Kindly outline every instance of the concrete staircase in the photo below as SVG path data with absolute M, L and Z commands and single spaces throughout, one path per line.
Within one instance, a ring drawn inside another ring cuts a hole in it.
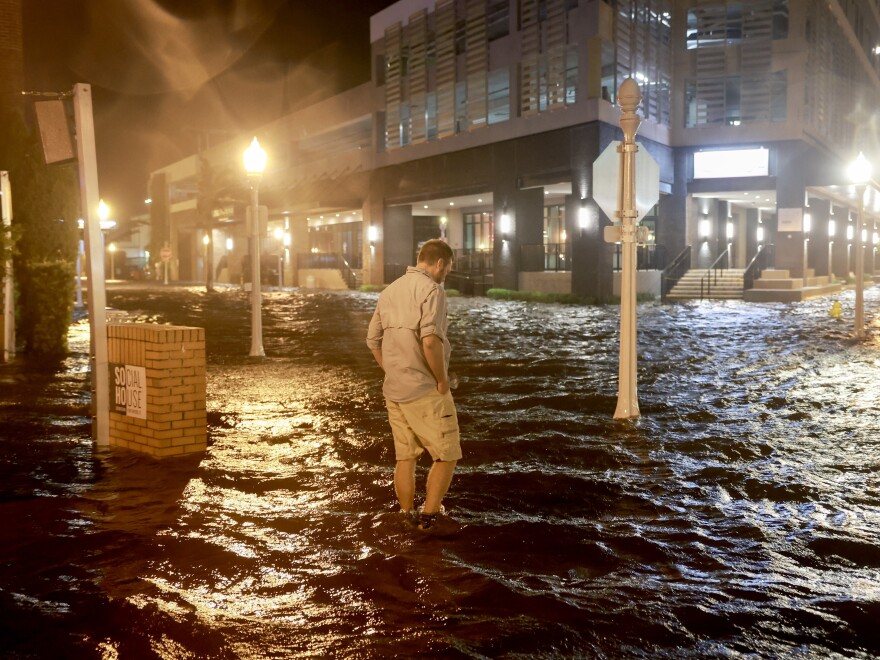
M 689 270 L 665 297 L 670 300 L 713 299 L 742 299 L 744 286 L 743 281 L 744 269 L 726 269 L 718 272 L 717 281 L 714 272 L 708 277 L 706 268 Z M 711 286 L 707 286 L 711 278 Z M 702 296 L 701 293 L 701 281 L 702 283 Z
M 807 269 L 806 277 L 793 278 L 788 270 L 764 269 L 759 279 L 754 282 L 754 287 L 745 293 L 744 300 L 751 302 L 791 302 L 804 300 L 830 294 L 840 291 L 843 286 L 839 283 L 833 283 L 828 276 L 816 276 L 813 269 Z

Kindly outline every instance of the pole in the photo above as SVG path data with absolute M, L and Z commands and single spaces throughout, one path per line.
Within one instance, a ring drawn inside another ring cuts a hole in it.
M 83 238 L 78 240 L 76 269 L 77 273 L 76 292 L 76 308 L 83 308 L 82 289 L 82 271 L 83 267 L 84 245 Z
M 11 256 L 3 266 L 5 273 L 3 284 L 3 353 L 4 361 L 9 361 L 15 354 L 15 321 L 13 269 Z M 11 225 L 12 213 L 11 189 L 8 172 L 2 171 L 0 175 L 0 213 L 4 227 L 8 229 Z
M 254 174 L 251 178 L 252 223 L 251 276 L 252 283 L 251 294 L 252 334 L 251 341 L 250 356 L 257 357 L 265 356 L 262 340 L 260 259 L 260 229 L 259 206 L 259 176 Z
M 862 237 L 862 231 L 864 224 L 864 198 L 866 190 L 866 184 L 858 184 L 856 188 L 859 201 L 858 215 L 855 240 L 856 250 L 855 260 L 856 278 L 855 301 L 855 337 L 864 337 L 864 253 Z
M 109 384 L 106 315 L 106 294 L 104 280 L 104 256 L 102 246 L 102 238 L 97 211 L 99 201 L 94 126 L 90 85 L 79 83 L 74 86 L 73 99 L 77 140 L 78 167 L 81 196 L 82 214 L 85 224 L 86 269 L 88 280 L 88 310 L 90 325 L 90 332 L 93 399 L 92 404 L 94 421 L 92 430 L 94 439 L 98 445 L 109 445 Z
M 624 141 L 617 147 L 620 154 L 621 170 L 618 211 L 622 226 L 621 307 L 620 330 L 620 353 L 618 401 L 614 419 L 634 419 L 640 416 L 637 391 L 637 330 L 636 307 L 636 220 L 638 216 L 635 203 L 635 153 L 639 150 L 634 137 L 640 125 L 640 119 L 635 111 L 641 100 L 640 90 L 634 80 L 628 79 L 622 83 L 618 97 L 622 113 L 620 124 L 624 134 Z

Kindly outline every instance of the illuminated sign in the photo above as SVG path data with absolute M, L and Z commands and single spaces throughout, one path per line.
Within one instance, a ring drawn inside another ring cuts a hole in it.
M 765 148 L 750 149 L 701 151 L 694 152 L 694 179 L 768 176 L 769 172 L 769 150 Z

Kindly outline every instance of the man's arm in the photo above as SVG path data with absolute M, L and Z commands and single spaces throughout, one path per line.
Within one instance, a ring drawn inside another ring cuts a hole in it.
M 382 352 L 381 348 L 372 348 L 371 351 L 376 361 L 383 370 L 384 372 L 384 367 L 382 357 Z
M 422 345 L 427 363 L 432 373 L 437 381 L 437 391 L 441 394 L 446 394 L 449 390 L 449 386 L 445 366 L 444 351 L 443 342 L 439 336 L 433 334 L 422 337 Z

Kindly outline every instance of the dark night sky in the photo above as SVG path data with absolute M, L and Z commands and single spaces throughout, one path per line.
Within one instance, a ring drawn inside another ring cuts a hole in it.
M 334 82 L 314 72 L 303 60 L 310 53 L 342 50 L 346 64 L 334 75 L 344 88 L 369 77 L 369 16 L 390 5 L 389 0 L 24 0 L 25 89 L 33 91 L 69 91 L 77 81 L 92 84 L 96 127 L 100 193 L 112 205 L 119 220 L 144 211 L 148 172 L 195 152 L 199 131 L 246 131 L 278 118 L 301 102 L 321 96 Z

